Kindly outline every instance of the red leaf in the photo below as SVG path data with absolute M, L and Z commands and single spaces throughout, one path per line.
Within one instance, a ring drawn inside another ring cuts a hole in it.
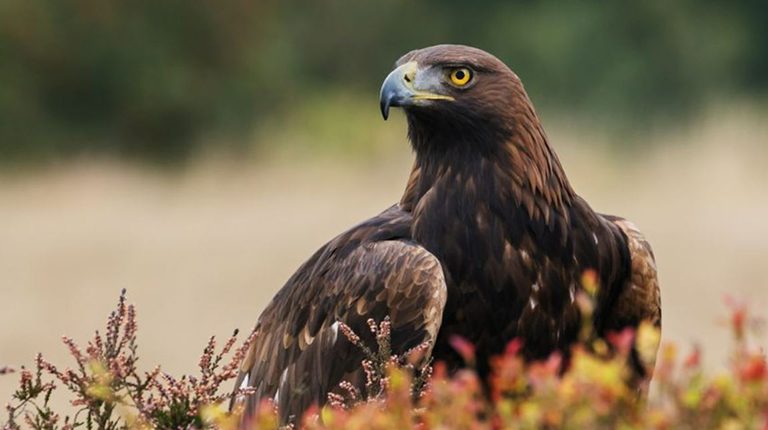
M 746 382 L 756 382 L 761 380 L 768 375 L 768 366 L 767 368 L 765 357 L 756 354 L 746 359 L 746 362 L 741 365 L 739 371 L 739 375 L 742 380 Z
M 507 345 L 505 349 L 505 356 L 517 356 L 522 349 L 523 345 L 523 340 L 519 338 L 515 338 L 510 341 Z
M 612 345 L 617 349 L 620 354 L 625 356 L 628 355 L 634 343 L 635 335 L 635 331 L 630 327 L 628 327 L 619 332 L 611 332 L 607 334 L 607 338 Z
M 469 341 L 465 338 L 459 335 L 452 335 L 449 340 L 450 344 L 462 357 L 466 364 L 471 365 L 475 365 L 475 346 Z
M 683 364 L 686 369 L 692 369 L 700 367 L 701 355 L 701 351 L 699 346 L 695 345 L 693 350 L 686 358 Z

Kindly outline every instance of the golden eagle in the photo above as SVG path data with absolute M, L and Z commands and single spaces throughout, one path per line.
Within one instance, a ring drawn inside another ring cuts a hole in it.
M 283 422 L 298 416 L 312 404 L 323 404 L 342 379 L 363 386 L 362 354 L 339 330 L 339 320 L 359 334 L 368 332 L 366 320 L 390 317 L 392 350 L 400 353 L 428 341 L 433 357 L 455 369 L 463 363 L 450 344 L 451 336 L 460 335 L 475 344 L 477 369 L 483 379 L 489 374 L 488 358 L 501 352 L 511 339 L 520 338 L 526 359 L 542 358 L 557 350 L 566 351 L 577 338 L 582 318 L 574 298 L 582 286 L 580 280 L 585 270 L 593 269 L 599 282 L 593 324 L 598 337 L 648 320 L 660 326 L 660 297 L 653 254 L 648 243 L 632 223 L 621 218 L 598 214 L 573 190 L 518 77 L 503 62 L 479 49 L 456 45 L 440 45 L 412 51 L 399 59 L 380 90 L 381 111 L 386 120 L 391 106 L 403 107 L 416 160 L 401 201 L 331 240 L 297 270 L 262 313 L 256 325 L 257 336 L 242 366 L 236 387 L 253 387 L 248 409 L 264 398 L 274 398 Z M 635 352 L 632 365 L 640 378 L 649 378 L 653 363 L 643 362 Z

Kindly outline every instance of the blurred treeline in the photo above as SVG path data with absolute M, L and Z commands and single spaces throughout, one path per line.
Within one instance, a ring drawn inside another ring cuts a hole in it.
M 438 43 L 468 43 L 495 53 L 521 76 L 538 107 L 642 126 L 649 121 L 683 118 L 707 102 L 734 97 L 763 97 L 768 91 L 768 1 L 663 0 L 606 2 L 598 1 L 519 1 L 391 0 L 385 1 L 323 0 L 1 0 L 0 5 L 0 159 L 6 162 L 34 162 L 92 153 L 159 161 L 182 160 L 207 142 L 229 142 L 233 149 L 253 145 L 254 132 L 286 115 L 307 100 L 322 100 L 324 95 L 349 94 L 369 102 L 374 111 L 379 84 L 397 57 L 411 49 Z M 345 117 L 332 118 L 343 128 Z M 313 109 L 323 109 L 323 103 L 313 103 Z

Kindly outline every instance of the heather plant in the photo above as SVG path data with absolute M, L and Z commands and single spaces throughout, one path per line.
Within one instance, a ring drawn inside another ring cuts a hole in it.
M 108 430 L 131 428 L 147 428 L 170 429 L 207 427 L 206 417 L 209 409 L 217 406 L 229 399 L 230 392 L 220 393 L 221 385 L 237 376 L 238 366 L 254 336 L 253 332 L 236 350 L 237 330 L 217 353 L 216 339 L 211 337 L 198 362 L 199 376 L 186 375 L 176 378 L 162 371 L 159 366 L 149 371 L 140 371 L 138 367 L 137 325 L 135 306 L 126 303 L 126 293 L 123 289 L 115 310 L 110 314 L 104 334 L 97 330 L 85 348 L 81 348 L 73 339 L 64 336 L 62 340 L 75 362 L 75 368 L 61 369 L 43 358 L 42 354 L 37 355 L 34 369 L 21 368 L 19 387 L 6 407 L 8 417 L 3 430 L 20 429 L 22 423 L 33 429 L 73 429 L 78 428 Z M 60 414 L 50 409 L 49 402 L 52 395 L 61 386 L 75 397 L 71 401 L 72 413 Z
M 376 348 L 369 348 L 353 330 L 343 322 L 338 322 L 341 332 L 350 342 L 361 350 L 364 356 L 361 365 L 366 377 L 364 394 L 349 381 L 342 381 L 339 385 L 340 390 L 343 394 L 332 392 L 328 394 L 328 403 L 333 407 L 345 409 L 353 406 L 360 402 L 377 401 L 386 395 L 391 381 L 390 374 L 390 369 L 402 369 L 415 376 L 409 385 L 411 398 L 418 399 L 423 395 L 428 381 L 432 372 L 431 357 L 425 357 L 430 346 L 428 343 L 422 343 L 402 354 L 397 354 L 392 351 L 390 339 L 391 335 L 391 322 L 388 316 L 383 321 L 377 324 L 374 319 L 368 319 L 367 323 L 376 343 Z
M 628 382 L 627 356 L 634 345 L 640 355 L 654 353 L 661 333 L 654 327 L 644 323 L 637 329 L 612 334 L 607 342 L 593 339 L 580 343 L 571 351 L 569 366 L 562 372 L 563 355 L 555 353 L 544 361 L 526 362 L 520 355 L 522 344 L 518 341 L 511 342 L 503 354 L 492 360 L 491 395 L 484 394 L 481 382 L 471 368 L 449 375 L 443 364 L 437 363 L 423 395 L 414 399 L 410 396 L 411 374 L 401 367 L 389 366 L 380 377 L 387 379 L 386 390 L 375 400 L 361 401 L 355 406 L 331 404 L 321 410 L 310 411 L 302 425 L 307 428 L 321 430 L 350 429 L 620 429 L 768 429 L 768 370 L 765 353 L 749 343 L 750 327 L 757 327 L 760 320 L 750 317 L 745 306 L 731 303 L 730 325 L 735 345 L 729 369 L 709 376 L 701 366 L 701 351 L 695 346 L 689 354 L 681 357 L 675 344 L 664 344 L 660 350 L 655 377 L 656 383 L 647 401 Z M 474 358 L 472 345 L 461 338 L 451 342 L 469 364 Z
M 697 347 L 682 355 L 675 344 L 664 344 L 659 351 L 653 386 L 646 401 L 628 381 L 627 355 L 634 347 L 641 356 L 654 354 L 661 333 L 654 327 L 643 323 L 636 329 L 611 334 L 606 341 L 594 338 L 585 329 L 581 342 L 570 351 L 565 372 L 562 367 L 566 357 L 556 352 L 543 361 L 527 362 L 520 355 L 522 344 L 515 339 L 491 363 L 490 393 L 484 391 L 482 382 L 472 369 L 475 358 L 473 345 L 463 338 L 451 338 L 452 345 L 468 364 L 466 369 L 450 374 L 442 363 L 431 364 L 425 344 L 400 355 L 393 351 L 389 342 L 391 327 L 389 319 L 368 322 L 376 345 L 365 345 L 352 329 L 340 322 L 340 330 L 363 354 L 362 368 L 367 378 L 364 391 L 345 380 L 322 407 L 312 407 L 295 426 L 312 430 L 375 429 L 744 429 L 768 430 L 768 368 L 764 352 L 751 343 L 751 334 L 760 327 L 759 320 L 751 316 L 745 306 L 728 299 L 733 348 L 728 368 L 712 375 L 702 367 L 701 352 Z M 231 395 L 225 382 L 234 377 L 254 333 L 237 348 L 234 334 L 218 352 L 213 337 L 205 348 L 199 363 L 200 375 L 175 378 L 156 369 L 141 373 L 137 370 L 135 311 L 122 294 L 116 311 L 110 316 L 104 336 L 97 333 L 82 351 L 71 339 L 63 338 L 78 367 L 61 371 L 38 355 L 33 369 L 20 369 L 20 386 L 7 407 L 8 417 L 3 429 L 17 429 L 23 426 L 36 429 L 113 429 L 136 428 L 179 429 L 280 429 L 274 404 L 264 401 L 246 419 L 240 406 L 228 411 L 221 406 Z M 60 386 L 74 394 L 72 413 L 60 415 L 48 406 L 51 396 Z M 593 288 L 577 298 L 588 318 Z M 237 398 L 249 394 L 249 389 L 235 391 Z M 0 373 L 13 373 L 12 369 L 0 367 Z M 585 277 L 587 287 L 591 278 Z

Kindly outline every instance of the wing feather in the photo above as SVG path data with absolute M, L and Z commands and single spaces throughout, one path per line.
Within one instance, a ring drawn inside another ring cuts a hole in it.
M 631 261 L 631 270 L 628 288 L 624 288 L 618 299 L 613 313 L 635 321 L 648 321 L 657 326 L 661 326 L 661 299 L 654 254 L 649 244 L 634 223 L 618 217 L 612 217 L 611 221 L 619 227 L 626 237 Z
M 446 285 L 442 267 L 435 256 L 406 238 L 386 238 L 381 229 L 392 228 L 396 222 L 385 218 L 377 223 L 361 225 L 340 236 L 322 248 L 294 274 L 263 312 L 257 323 L 257 337 L 241 367 L 241 372 L 235 386 L 240 387 L 244 381 L 256 391 L 247 400 L 248 409 L 252 410 L 262 399 L 275 398 L 282 422 L 287 422 L 296 418 L 313 403 L 323 404 L 330 392 L 344 379 L 359 385 L 365 381 L 361 368 L 362 354 L 339 331 L 337 322 L 342 321 L 353 329 L 369 347 L 376 347 L 365 322 L 370 318 L 380 321 L 389 316 L 392 322 L 392 348 L 395 353 L 401 353 L 426 341 L 433 343 L 439 329 L 446 298 Z
M 654 254 L 649 243 L 634 223 L 622 218 L 612 216 L 606 218 L 618 226 L 626 237 L 631 261 L 631 267 L 629 280 L 620 293 L 608 316 L 608 321 L 611 326 L 616 327 L 632 326 L 636 327 L 643 321 L 649 322 L 660 329 L 662 316 L 661 307 L 661 297 Z M 641 375 L 645 381 L 650 381 L 655 364 L 656 354 L 644 354 L 648 359 L 644 360 L 642 355 L 636 354 L 635 360 L 640 369 Z M 658 349 L 658 344 L 654 347 Z

